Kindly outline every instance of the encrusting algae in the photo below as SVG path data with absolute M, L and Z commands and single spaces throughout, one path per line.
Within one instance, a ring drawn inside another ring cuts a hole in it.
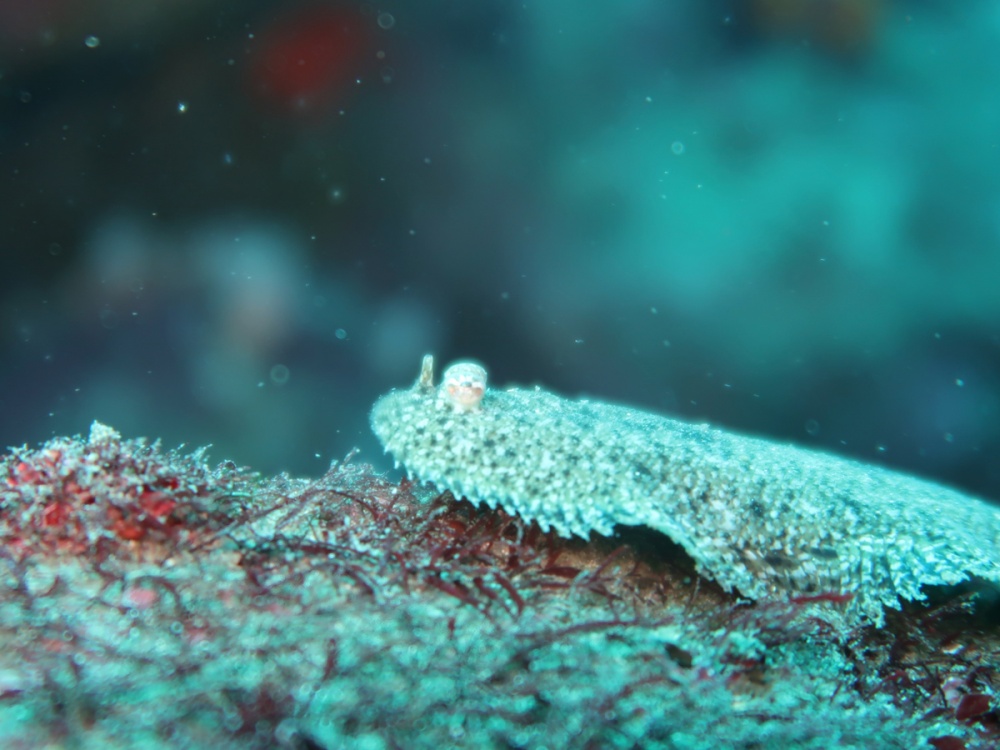
M 414 748 L 550 747 L 685 750 L 750 750 L 761 747 L 980 750 L 998 747 L 994 686 L 1000 682 L 1000 619 L 962 595 L 945 604 L 886 617 L 886 629 L 842 628 L 836 601 L 821 595 L 761 601 L 755 607 L 690 578 L 690 565 L 665 538 L 642 526 L 588 543 L 563 538 L 502 511 L 484 512 L 443 492 L 378 477 L 368 465 L 335 461 L 321 478 L 262 477 L 227 460 L 211 469 L 202 450 L 184 454 L 95 423 L 88 437 L 56 437 L 37 447 L 16 447 L 0 457 L 0 731 L 4 747 L 153 748 Z M 456 419 L 487 419 L 495 402 L 482 369 L 472 365 L 448 372 L 439 405 Z
M 414 387 L 383 395 L 373 407 L 370 423 L 386 450 L 414 476 L 476 502 L 503 509 L 565 536 L 611 535 L 615 525 L 643 525 L 663 533 L 686 549 L 702 574 L 750 598 L 826 596 L 845 602 L 849 617 L 882 626 L 885 607 L 900 608 L 900 599 L 924 600 L 923 586 L 959 583 L 973 575 L 1000 583 L 1000 508 L 936 484 L 858 462 L 602 402 L 565 399 L 537 388 L 487 389 L 485 369 L 465 361 L 446 370 L 441 388 L 433 385 L 433 357 L 426 356 Z

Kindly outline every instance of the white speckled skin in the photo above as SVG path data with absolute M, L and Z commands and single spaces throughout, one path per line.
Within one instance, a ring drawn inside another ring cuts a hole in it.
M 701 573 L 752 598 L 826 593 L 853 594 L 848 613 L 882 625 L 884 606 L 899 608 L 899 599 L 922 599 L 921 586 L 956 583 L 972 575 L 1000 583 L 1000 508 L 946 488 L 893 472 L 828 455 L 604 403 L 567 400 L 538 389 L 487 390 L 474 410 L 456 409 L 447 392 L 433 387 L 433 359 L 425 357 L 421 376 L 411 389 L 394 391 L 380 398 L 371 412 L 372 427 L 386 449 L 416 477 L 474 501 L 500 507 L 563 535 L 611 534 L 615 524 L 648 526 L 669 536 L 694 558 Z

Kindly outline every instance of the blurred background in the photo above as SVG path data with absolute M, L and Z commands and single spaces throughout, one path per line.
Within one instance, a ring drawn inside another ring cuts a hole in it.
M 567 395 L 604 398 L 879 462 L 1000 500 L 1000 6 L 988 0 L 718 0 L 512 1 L 293 2 L 289 0 L 4 0 L 0 19 L 0 445 L 35 443 L 55 434 L 85 433 L 95 418 L 131 436 L 162 437 L 167 446 L 213 444 L 212 458 L 230 458 L 263 471 L 316 475 L 355 446 L 380 469 L 390 468 L 368 429 L 367 410 L 379 394 L 414 381 L 422 354 L 479 358 L 495 383 L 539 384 Z

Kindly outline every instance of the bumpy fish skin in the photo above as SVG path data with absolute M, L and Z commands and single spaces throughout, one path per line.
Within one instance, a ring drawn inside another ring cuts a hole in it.
M 425 356 L 421 377 L 410 390 L 395 390 L 377 400 L 371 414 L 372 428 L 387 450 L 413 476 L 492 508 L 497 506 L 563 535 L 612 534 L 614 525 L 646 525 L 677 541 L 696 562 L 700 573 L 751 598 L 851 594 L 847 609 L 850 619 L 883 624 L 883 607 L 899 608 L 901 599 L 923 600 L 922 586 L 957 583 L 973 575 L 1000 583 L 1000 508 L 950 489 L 898 473 L 825 454 L 601 402 L 565 399 L 538 389 L 486 389 L 476 409 L 456 408 L 446 389 L 433 386 L 433 359 Z

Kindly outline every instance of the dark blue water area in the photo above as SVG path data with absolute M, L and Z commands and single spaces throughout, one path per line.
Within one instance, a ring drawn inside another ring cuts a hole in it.
M 539 384 L 565 395 L 606 399 L 877 462 L 1000 500 L 1000 388 L 1000 278 L 998 40 L 1000 17 L 991 2 L 755 2 L 513 3 L 328 3 L 192 0 L 123 13 L 124 0 L 45 6 L 19 0 L 0 8 L 0 439 L 4 446 L 86 431 L 93 419 L 171 444 L 213 445 L 212 457 L 312 477 L 355 447 L 381 470 L 390 468 L 368 427 L 367 411 L 379 394 L 414 381 L 422 354 L 481 359 L 495 383 Z

